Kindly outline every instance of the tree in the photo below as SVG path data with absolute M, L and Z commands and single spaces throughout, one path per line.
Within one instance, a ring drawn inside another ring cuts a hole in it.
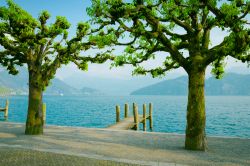
M 62 64 L 67 64 L 71 61 L 77 63 L 78 67 L 84 70 L 87 70 L 88 62 L 97 63 L 101 63 L 109 58 L 109 54 L 102 55 L 98 55 L 94 57 L 89 56 L 85 57 L 80 56 L 81 51 L 90 49 L 93 42 L 89 42 L 87 37 L 90 27 L 88 23 L 84 23 L 82 22 L 78 23 L 76 36 L 69 40 L 68 39 L 68 29 L 70 28 L 70 24 L 65 17 L 58 16 L 53 24 L 48 25 L 47 22 L 51 15 L 46 11 L 41 12 L 38 20 L 34 18 L 28 13 L 22 9 L 11 0 L 7 0 L 7 7 L 0 7 L 0 44 L 3 48 L 0 55 L 3 57 L 5 61 L 10 63 L 10 66 L 14 66 L 11 64 L 26 64 L 28 69 L 29 77 L 29 97 L 28 110 L 25 133 L 33 135 L 38 134 L 43 134 L 43 121 L 42 106 L 43 102 L 42 95 L 45 88 L 49 85 L 50 81 L 54 76 L 58 68 L 60 68 Z
M 187 149 L 204 151 L 207 146 L 206 142 L 205 123 L 206 123 L 204 87 L 205 81 L 205 71 L 208 65 L 212 65 L 214 75 L 218 78 L 222 77 L 224 64 L 223 61 L 225 57 L 230 56 L 244 62 L 250 62 L 249 47 L 250 39 L 249 20 L 250 2 L 242 0 L 219 1 L 213 0 L 138 0 L 131 1 L 113 0 L 92 0 L 92 6 L 88 9 L 88 13 L 92 18 L 92 22 L 102 28 L 108 34 L 113 35 L 112 46 L 124 46 L 124 50 L 123 54 L 115 58 L 114 66 L 121 66 L 125 64 L 132 64 L 135 68 L 132 74 L 143 74 L 150 73 L 154 77 L 163 75 L 170 70 L 182 67 L 187 73 L 189 78 L 188 87 L 187 122 L 186 130 L 185 147 Z M 210 32 L 216 28 L 228 32 L 223 41 L 214 47 L 210 46 L 211 39 Z M 150 60 L 161 54 L 165 52 L 166 58 L 162 66 L 156 68 L 146 69 L 143 66 L 143 62 Z

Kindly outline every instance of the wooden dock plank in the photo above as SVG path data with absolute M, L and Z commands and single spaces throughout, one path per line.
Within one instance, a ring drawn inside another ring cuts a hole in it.
M 7 108 L 0 108 L 0 112 L 4 112 L 6 109 Z
M 4 117 L 7 118 L 8 116 L 8 114 L 9 102 L 10 101 L 6 100 L 6 104 L 5 108 L 0 107 L 0 112 L 4 112 Z
M 108 127 L 109 129 L 122 130 L 127 130 L 133 128 L 135 124 L 134 121 L 134 117 L 130 117 L 126 118 L 123 120 L 115 124 Z
M 133 116 L 131 117 L 126 118 L 119 122 L 115 124 L 108 127 L 108 129 L 123 130 L 127 130 L 132 129 L 135 125 L 134 121 L 134 117 Z M 139 115 L 139 123 L 142 123 L 143 121 L 143 116 Z

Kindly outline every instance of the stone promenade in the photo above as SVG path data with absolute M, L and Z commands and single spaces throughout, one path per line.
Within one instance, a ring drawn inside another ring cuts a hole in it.
M 170 166 L 179 165 L 214 165 L 223 166 L 250 165 L 250 139 L 231 138 L 211 137 L 208 138 L 208 144 L 209 148 L 207 152 L 188 151 L 183 149 L 184 143 L 184 136 L 176 134 L 139 132 L 133 131 L 119 131 L 104 129 L 98 129 L 69 127 L 47 126 L 44 131 L 44 135 L 38 136 L 28 136 L 24 135 L 24 124 L 3 122 L 0 122 L 0 166 L 57 166 L 104 165 L 162 165 Z

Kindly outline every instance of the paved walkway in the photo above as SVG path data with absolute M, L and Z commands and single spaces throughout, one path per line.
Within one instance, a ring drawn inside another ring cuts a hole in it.
M 101 160 L 93 158 L 76 156 L 72 155 L 68 155 L 57 153 L 45 152 L 34 150 L 24 149 L 20 148 L 2 147 L 1 146 L 0 153 L 0 165 L 3 166 L 98 166 L 102 165 L 107 166 L 135 166 L 138 164 L 127 164 L 125 163 L 108 160 Z
M 104 129 L 94 129 L 86 128 L 47 126 L 42 136 L 28 136 L 24 135 L 24 124 L 0 122 L 0 164 L 7 162 L 1 154 L 2 150 L 6 150 L 15 153 L 11 154 L 13 160 L 20 160 L 20 156 L 14 154 L 21 150 L 27 149 L 29 154 L 31 154 L 30 150 L 47 153 L 37 156 L 51 156 L 50 165 L 64 165 L 59 163 L 69 162 L 72 165 L 78 165 L 74 163 L 79 157 L 83 160 L 97 162 L 97 165 L 106 165 L 103 162 L 111 162 L 107 165 L 122 165 L 122 163 L 146 165 L 223 165 L 227 166 L 240 165 L 250 165 L 250 139 L 228 138 L 210 137 L 208 140 L 209 151 L 205 152 L 187 151 L 183 149 L 184 141 L 184 136 L 164 133 L 148 133 L 132 131 L 119 131 Z M 66 159 L 61 161 L 61 157 Z M 53 155 L 58 157 L 54 159 Z M 50 164 L 44 163 L 45 166 Z

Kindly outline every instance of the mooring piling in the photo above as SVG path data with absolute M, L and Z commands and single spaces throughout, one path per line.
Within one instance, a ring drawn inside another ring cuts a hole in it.
M 153 114 L 152 116 L 153 108 L 153 104 L 151 103 L 149 103 L 149 118 L 150 128 L 152 131 L 153 127 Z
M 138 130 L 139 128 L 139 118 L 138 115 L 139 117 L 138 112 L 138 107 L 135 103 L 134 116 L 135 130 Z
M 46 103 L 43 103 L 42 111 L 43 113 L 43 124 L 47 123 L 46 122 Z
M 146 104 L 143 104 L 143 131 L 146 131 Z
M 118 105 L 116 105 L 116 122 L 120 122 L 120 106 Z
M 149 103 L 149 118 L 148 116 L 149 120 L 149 126 L 150 130 L 153 130 L 153 104 L 151 103 Z
M 10 101 L 6 100 L 6 105 L 4 115 L 5 118 L 8 118 L 8 114 L 9 106 L 9 102 Z
M 133 111 L 134 123 L 136 122 L 136 118 L 135 120 L 136 116 L 136 103 L 133 103 Z
M 125 108 L 124 117 L 127 118 L 128 116 L 129 108 L 129 104 L 127 103 L 125 104 Z

